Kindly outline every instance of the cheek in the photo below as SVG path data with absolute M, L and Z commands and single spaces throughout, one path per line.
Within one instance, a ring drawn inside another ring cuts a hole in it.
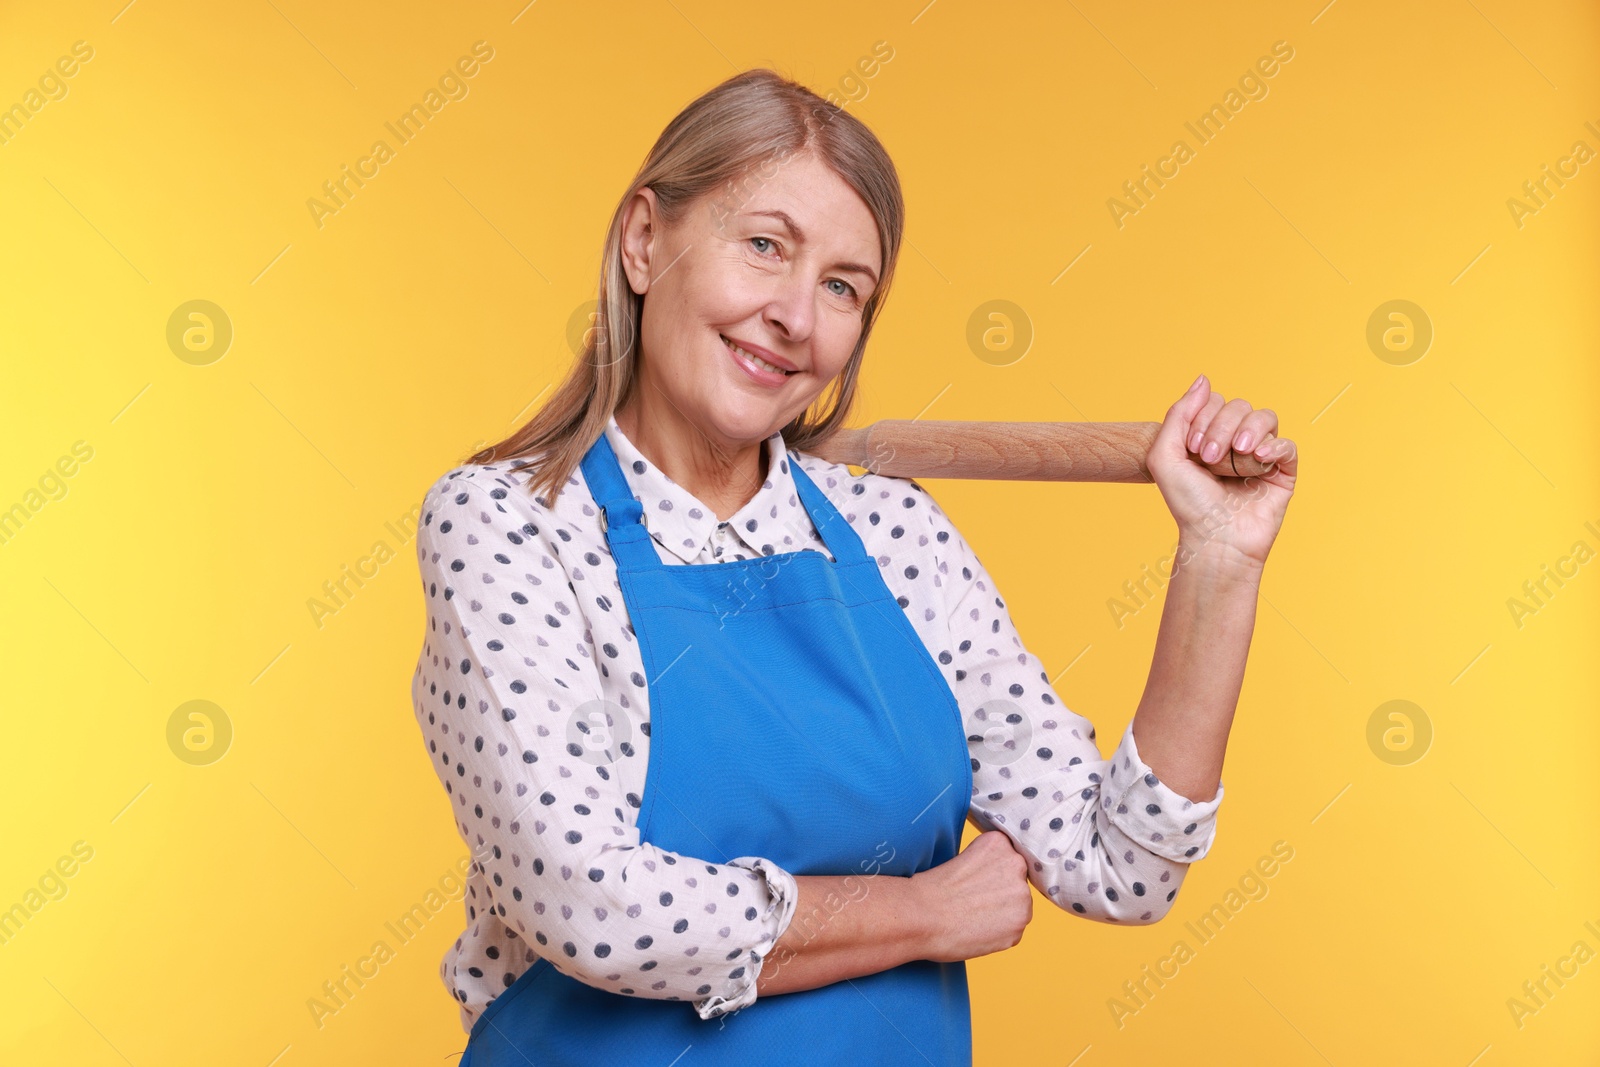
M 852 317 L 838 324 L 830 334 L 826 351 L 828 377 L 832 377 L 845 368 L 860 336 L 861 327 L 858 321 Z

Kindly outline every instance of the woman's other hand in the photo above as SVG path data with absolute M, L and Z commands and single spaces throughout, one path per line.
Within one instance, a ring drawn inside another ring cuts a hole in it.
M 1032 890 L 1028 880 L 1026 861 L 1003 831 L 993 830 L 980 833 L 968 846 L 949 861 L 912 876 L 912 887 L 928 921 L 928 955 L 921 957 L 940 962 L 960 961 L 1015 947 L 1033 916 Z
M 1281 526 L 1296 483 L 1299 456 L 1293 440 L 1276 436 L 1278 418 L 1271 409 L 1255 409 L 1243 399 L 1224 401 L 1203 373 L 1168 411 L 1147 458 L 1148 467 L 1178 525 L 1181 540 L 1197 551 L 1203 546 L 1229 549 L 1244 561 L 1263 565 Z M 1225 458 L 1230 450 L 1276 465 L 1267 474 L 1249 478 L 1217 477 L 1204 466 Z

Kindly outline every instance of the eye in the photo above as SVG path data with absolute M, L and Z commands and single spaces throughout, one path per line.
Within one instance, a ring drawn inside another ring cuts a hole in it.
M 854 304 L 859 298 L 856 288 L 849 283 L 837 278 L 828 280 L 825 284 L 837 284 L 843 286 L 843 291 L 835 290 L 830 290 L 834 295 L 851 300 Z M 766 236 L 755 236 L 747 239 L 752 248 L 760 255 L 768 255 L 767 250 L 756 246 L 757 241 L 774 248 L 778 247 L 777 242 Z

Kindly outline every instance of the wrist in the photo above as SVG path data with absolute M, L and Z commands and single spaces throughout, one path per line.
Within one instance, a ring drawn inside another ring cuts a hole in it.
M 928 872 L 921 872 L 895 881 L 902 883 L 896 887 L 900 895 L 898 910 L 904 923 L 905 960 L 943 960 L 941 939 L 945 926 L 938 915 L 936 895 L 927 880 L 921 876 Z
M 1258 584 L 1264 569 L 1265 560 L 1243 551 L 1226 542 L 1215 538 L 1180 532 L 1178 546 L 1174 556 L 1175 570 L 1192 574 L 1201 573 L 1220 580 L 1245 581 Z

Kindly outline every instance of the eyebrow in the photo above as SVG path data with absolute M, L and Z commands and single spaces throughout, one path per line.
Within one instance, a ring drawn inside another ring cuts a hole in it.
M 807 241 L 806 235 L 787 212 L 777 209 L 745 212 L 746 215 L 757 216 L 768 216 L 776 219 L 786 227 L 797 240 L 803 243 Z M 878 276 L 872 269 L 864 265 L 855 263 L 837 263 L 834 269 L 864 274 L 870 278 L 875 287 L 878 283 Z

